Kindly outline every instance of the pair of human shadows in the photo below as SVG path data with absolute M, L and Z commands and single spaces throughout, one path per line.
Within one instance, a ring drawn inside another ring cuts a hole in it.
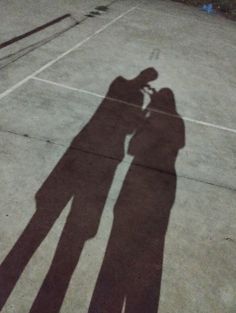
M 174 96 L 170 89 L 164 88 L 158 92 L 154 91 L 151 97 L 151 101 L 146 110 L 146 117 L 140 125 L 130 143 L 128 151 L 134 158 L 126 177 L 114 209 L 114 220 L 109 241 L 90 305 L 88 313 L 158 313 L 165 238 L 170 212 L 175 200 L 177 176 L 176 177 L 175 163 L 179 149 L 183 148 L 185 144 L 185 133 L 183 121 L 176 111 Z
M 149 82 L 157 78 L 157 73 L 152 67 L 141 72 L 136 78 L 129 80 L 118 76 L 111 84 L 106 96 L 88 123 L 74 139 L 67 150 L 41 187 L 35 195 L 37 209 L 26 227 L 0 266 L 0 310 L 4 305 L 27 264 L 41 243 L 45 238 L 62 211 L 72 198 L 72 204 L 49 270 L 31 308 L 30 313 L 43 312 L 54 313 L 59 312 L 61 306 L 72 275 L 78 261 L 85 242 L 96 235 L 104 205 L 116 170 L 124 155 L 124 144 L 126 136 L 134 133 L 145 118 L 145 113 L 142 109 L 144 95 L 142 90 Z

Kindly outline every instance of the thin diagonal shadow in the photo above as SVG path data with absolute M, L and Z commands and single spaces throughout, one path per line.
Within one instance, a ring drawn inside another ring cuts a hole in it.
M 151 100 L 146 110 L 146 117 L 140 124 L 130 143 L 129 152 L 134 158 L 126 177 L 114 209 L 114 221 L 106 252 L 89 308 L 89 313 L 158 313 L 160 290 L 165 237 L 171 208 L 175 199 L 177 176 L 176 178 L 175 164 L 178 152 L 185 144 L 185 133 L 183 121 L 176 111 L 173 92 L 165 87 L 158 92 L 151 90 Z M 155 109 L 167 113 L 176 115 L 176 118 L 154 112 Z
M 137 128 L 146 118 L 146 112 L 142 110 L 143 100 L 143 88 L 151 81 L 157 79 L 157 72 L 149 67 L 133 79 L 128 80 L 120 76 L 112 82 L 106 96 L 89 122 L 73 140 L 70 146 L 60 160 L 41 187 L 35 195 L 37 210 L 13 247 L 0 266 L 0 310 L 4 305 L 25 267 L 38 247 L 45 238 L 67 203 L 72 199 L 72 205 L 63 230 L 50 268 L 31 308 L 30 313 L 55 313 L 59 312 L 73 272 L 79 260 L 85 241 L 96 235 L 102 212 L 115 171 L 124 156 L 124 142 L 127 135 L 135 132 Z M 125 102 L 133 103 L 137 106 L 128 106 Z

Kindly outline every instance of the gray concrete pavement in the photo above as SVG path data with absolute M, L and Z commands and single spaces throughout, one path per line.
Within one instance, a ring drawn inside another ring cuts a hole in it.
M 117 1 L 102 15 L 89 19 L 2 69 L 0 73 L 0 164 L 1 170 L 0 191 L 1 214 L 0 231 L 0 261 L 3 262 L 36 211 L 35 195 L 69 146 L 74 137 L 81 131 L 94 115 L 113 80 L 120 75 L 130 80 L 147 67 L 155 67 L 159 74 L 158 79 L 150 84 L 158 90 L 167 86 L 173 91 L 177 109 L 185 124 L 185 147 L 179 151 L 176 163 L 177 186 L 166 235 L 160 299 L 158 313 L 223 313 L 234 313 L 236 306 L 236 239 L 235 206 L 236 194 L 235 165 L 236 111 L 234 107 L 235 91 L 235 24 L 218 16 L 208 16 L 197 9 L 167 1 Z M 117 215 L 113 210 L 128 181 L 130 188 L 137 183 L 132 172 L 137 167 L 128 151 L 132 141 L 130 134 L 125 141 L 125 155 L 116 169 L 104 206 L 98 230 L 95 235 L 86 241 L 68 288 L 60 312 L 71 313 L 87 313 L 103 261 L 113 222 Z M 53 260 L 54 254 L 71 209 L 72 198 L 70 199 L 48 234 L 31 257 L 1 312 L 6 313 L 25 313 L 29 312 Z M 109 2 L 88 1 L 49 3 L 42 1 L 33 3 L 25 0 L 20 3 L 3 1 L 5 15 L 1 10 L 1 42 L 68 12 L 73 12 L 79 19 L 98 5 L 105 5 Z M 144 196 L 143 202 L 151 200 L 154 196 L 148 190 L 157 168 L 146 161 L 141 166 L 145 179 L 137 194 L 137 198 Z M 175 117 L 166 115 L 153 109 L 150 114 L 161 121 L 165 117 L 169 127 L 175 128 Z M 56 26 L 45 33 L 19 44 L 19 48 L 46 37 L 58 30 Z M 158 168 L 168 183 L 168 167 L 163 163 Z M 123 302 L 123 312 L 128 312 L 129 299 L 128 295 Z M 108 150 L 101 159 L 114 159 L 113 152 Z M 132 196 L 126 196 L 127 208 L 132 207 Z M 141 313 L 157 313 L 157 306 L 145 312 L 140 308 Z M 139 286 L 142 291 L 149 281 L 144 279 Z M 111 121 L 107 128 L 112 132 L 116 129 Z M 126 103 L 127 106 L 137 108 L 137 103 Z M 9 51 L 17 50 L 18 46 L 11 46 Z M 130 250 L 136 264 L 139 260 Z M 72 251 L 65 251 L 65 259 Z M 95 153 L 88 148 L 88 155 Z M 137 220 L 137 214 L 133 219 L 133 225 Z M 116 313 L 114 306 L 110 313 Z M 48 309 L 45 313 L 54 313 Z M 17 15 L 12 11 L 17 8 Z M 124 103 L 117 103 L 121 108 Z M 54 289 L 51 285 L 48 292 Z M 2 50 L 2 56 L 7 54 Z M 103 122 L 107 123 L 105 115 Z M 1 281 L 0 288 L 4 288 Z

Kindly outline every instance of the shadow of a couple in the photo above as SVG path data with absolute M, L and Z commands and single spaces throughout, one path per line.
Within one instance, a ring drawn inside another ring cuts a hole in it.
M 71 277 L 78 262 L 85 242 L 96 235 L 104 205 L 117 167 L 124 157 L 124 142 L 127 135 L 134 134 L 130 142 L 128 153 L 134 157 L 115 205 L 113 226 L 102 265 L 90 304 L 89 313 L 156 313 L 158 309 L 162 269 L 164 242 L 171 208 L 174 202 L 176 189 L 176 178 L 175 163 L 179 149 L 184 146 L 185 136 L 183 121 L 176 111 L 173 92 L 167 88 L 156 91 L 149 86 L 150 82 L 156 79 L 158 75 L 155 69 L 149 68 L 142 71 L 135 79 L 128 80 L 120 76 L 112 82 L 106 96 L 89 122 L 73 140 L 65 153 L 36 194 L 37 210 L 13 247 L 0 266 L 0 309 L 3 307 L 21 274 L 34 253 L 45 238 L 67 203 L 72 199 L 72 205 L 64 227 L 50 268 L 31 308 L 30 313 L 56 313 L 60 311 Z M 150 94 L 150 104 L 143 110 L 144 92 Z

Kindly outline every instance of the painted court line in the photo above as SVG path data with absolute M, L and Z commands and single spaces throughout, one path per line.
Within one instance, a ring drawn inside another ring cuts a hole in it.
M 140 108 L 135 104 L 131 103 L 117 99 L 109 97 L 106 97 L 102 95 L 82 89 L 77 88 L 73 87 L 63 84 L 55 82 L 50 80 L 44 79 L 37 77 L 31 77 L 31 79 L 37 80 L 48 84 L 67 89 L 86 94 L 90 95 L 104 99 L 104 98 L 108 99 L 112 101 L 120 102 L 133 107 Z M 181 117 L 177 115 L 169 113 L 159 110 L 151 109 L 147 109 L 150 111 L 161 114 L 166 115 L 173 118 L 180 118 L 188 122 L 190 122 L 201 125 L 214 128 L 233 133 L 236 133 L 236 129 L 230 128 L 215 124 L 202 121 L 182 116 Z
M 77 44 L 54 59 L 50 61 L 40 68 L 17 83 L 2 93 L 0 95 L 0 100 L 18 88 L 25 83 L 30 79 L 42 72 L 42 71 L 46 69 L 73 51 L 80 47 L 91 39 L 106 29 L 111 25 L 128 14 L 132 11 L 136 9 L 137 6 L 135 6 L 130 9 L 126 11 L 108 23 L 106 24 L 91 35 L 86 38 L 78 43 Z

